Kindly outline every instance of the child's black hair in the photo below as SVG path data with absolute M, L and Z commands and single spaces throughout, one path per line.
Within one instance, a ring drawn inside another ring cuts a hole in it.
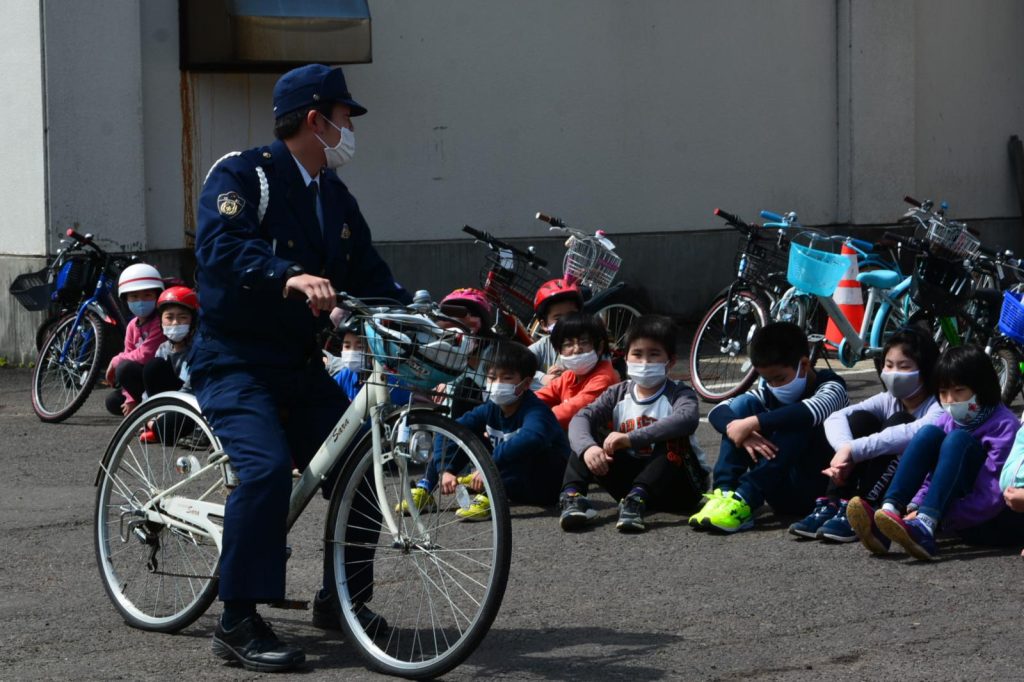
M 595 315 L 580 313 L 574 313 L 561 318 L 556 324 L 550 335 L 551 345 L 557 353 L 565 341 L 573 339 L 587 338 L 592 342 L 599 358 L 608 352 L 608 334 L 604 323 L 601 318 Z
M 974 345 L 966 345 L 947 349 L 939 358 L 935 368 L 935 382 L 936 390 L 958 386 L 965 386 L 972 389 L 978 402 L 985 407 L 994 407 L 1001 401 L 1001 390 L 998 377 L 989 356 L 980 348 Z
M 755 332 L 749 344 L 749 354 L 752 367 L 759 368 L 773 366 L 797 367 L 802 358 L 809 357 L 809 345 L 805 334 L 801 328 L 795 324 L 788 322 L 774 322 L 766 325 Z
M 490 361 L 488 369 L 496 371 L 510 371 L 518 373 L 523 378 L 533 378 L 538 368 L 537 358 L 529 349 L 522 345 L 514 342 L 509 341 L 500 343 L 496 346 L 493 356 Z
M 627 353 L 630 347 L 640 338 L 654 341 L 663 346 L 668 356 L 673 357 L 677 354 L 677 328 L 672 319 L 666 316 L 649 314 L 641 316 L 634 321 L 627 330 L 625 337 L 625 346 Z
M 935 368 L 940 354 L 938 346 L 930 334 L 918 327 L 903 327 L 895 332 L 886 342 L 880 355 L 875 357 L 876 370 L 880 375 L 884 367 L 885 358 L 890 350 L 898 347 L 904 355 L 913 360 L 918 367 L 919 375 L 927 395 L 934 395 L 937 390 L 935 382 Z

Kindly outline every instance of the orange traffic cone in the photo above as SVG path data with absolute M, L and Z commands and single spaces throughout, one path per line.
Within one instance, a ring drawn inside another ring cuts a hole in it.
M 860 284 L 857 280 L 858 273 L 857 252 L 844 243 L 840 253 L 849 259 L 849 265 L 833 295 L 833 299 L 849 321 L 853 328 L 859 332 L 865 315 L 865 309 Z M 826 329 L 826 338 L 833 348 L 837 348 L 843 337 L 842 333 L 830 317 Z

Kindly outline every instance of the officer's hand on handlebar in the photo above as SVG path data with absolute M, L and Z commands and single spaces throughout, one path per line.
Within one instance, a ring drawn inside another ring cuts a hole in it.
M 299 274 L 287 279 L 282 295 L 286 298 L 290 295 L 300 294 L 305 296 L 312 313 L 317 317 L 321 311 L 330 312 L 336 307 L 336 293 L 328 279 L 323 278 L 308 274 Z

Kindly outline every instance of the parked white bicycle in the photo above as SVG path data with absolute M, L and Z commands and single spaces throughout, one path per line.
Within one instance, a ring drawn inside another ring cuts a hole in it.
M 324 535 L 340 600 L 344 632 L 371 668 L 384 673 L 418 679 L 439 676 L 459 665 L 481 642 L 499 610 L 508 577 L 511 552 L 511 529 L 506 495 L 489 452 L 477 436 L 428 404 L 391 404 L 390 387 L 429 389 L 481 368 L 480 340 L 468 335 L 431 304 L 400 308 L 373 308 L 342 293 L 338 303 L 357 314 L 373 364 L 365 384 L 293 486 L 288 517 L 289 529 L 338 463 L 340 472 L 333 485 Z M 144 401 L 118 428 L 99 466 L 95 515 L 95 544 L 101 577 L 109 598 L 128 624 L 146 630 L 174 633 L 201 616 L 216 597 L 225 500 L 237 481 L 226 454 L 190 394 L 164 393 Z M 409 492 L 437 451 L 445 463 L 454 457 L 467 458 L 471 468 L 481 473 L 492 517 L 473 523 L 460 522 L 454 514 L 457 495 L 443 496 L 435 490 L 436 512 L 419 512 Z M 382 620 L 364 632 L 352 604 L 371 601 Z

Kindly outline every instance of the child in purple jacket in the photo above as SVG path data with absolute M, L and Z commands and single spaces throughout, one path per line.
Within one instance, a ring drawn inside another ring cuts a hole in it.
M 901 545 L 915 558 L 926 560 L 937 558 L 935 534 L 941 524 L 943 529 L 962 533 L 982 526 L 999 516 L 1004 504 L 999 477 L 1020 426 L 1018 418 L 1000 402 L 999 380 L 989 358 L 978 346 L 963 346 L 949 349 L 940 358 L 935 369 L 935 378 L 941 405 L 946 414 L 940 416 L 934 425 L 926 425 L 917 432 L 906 449 L 884 498 L 882 508 L 875 511 L 860 496 L 849 501 L 847 516 L 862 543 L 873 553 L 886 553 L 892 540 Z

